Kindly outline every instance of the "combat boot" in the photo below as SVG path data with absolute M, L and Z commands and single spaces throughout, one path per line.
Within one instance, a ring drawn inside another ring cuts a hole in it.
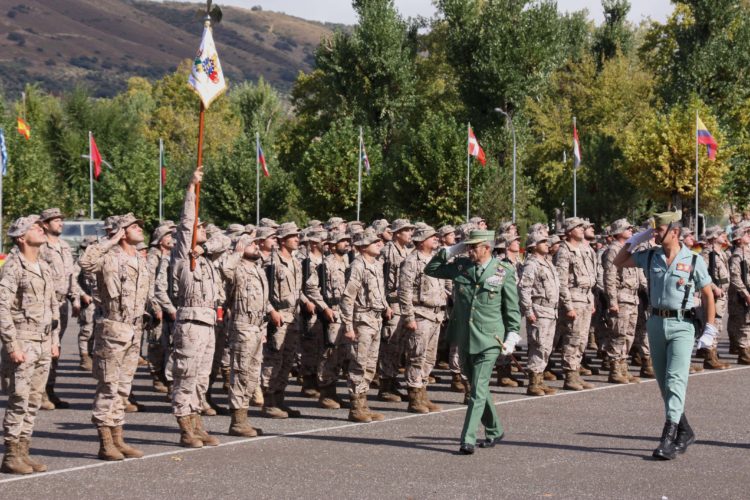
M 267 391 L 264 395 L 264 405 L 261 411 L 262 415 L 268 418 L 279 419 L 285 419 L 289 417 L 289 415 L 279 407 L 277 405 L 276 398 L 276 394 Z
M 68 402 L 62 400 L 56 395 L 54 391 L 54 387 L 48 386 L 46 389 L 46 391 L 49 401 L 54 405 L 56 409 L 68 409 L 70 406 Z
M 545 370 L 543 373 L 543 379 L 546 381 L 554 381 L 558 380 L 558 376 L 553 372 L 550 370 Z
M 177 417 L 177 421 L 181 431 L 180 440 L 180 446 L 188 448 L 203 448 L 203 441 L 197 437 L 194 432 L 192 415 L 187 415 L 185 416 Z
M 631 349 L 630 351 L 631 355 L 631 363 L 635 366 L 642 366 L 643 360 L 643 358 L 640 352 L 636 351 L 635 349 Z
M 675 440 L 678 432 L 678 424 L 670 421 L 666 421 L 659 445 L 654 451 L 652 455 L 655 458 L 663 460 L 670 460 L 675 458 L 677 451 L 675 444 Z
M 32 467 L 24 461 L 19 441 L 12 441 L 5 439 L 5 453 L 0 470 L 1 472 L 13 474 L 30 474 L 34 471 Z
M 121 426 L 110 427 L 113 444 L 122 455 L 126 458 L 143 458 L 144 452 L 125 443 L 123 435 L 123 427 Z
M 48 468 L 45 464 L 35 460 L 30 457 L 30 438 L 20 438 L 19 443 L 19 448 L 23 458 L 24 462 L 32 468 L 34 472 L 46 472 Z
M 395 383 L 395 380 L 390 378 L 380 378 L 380 384 L 379 391 L 377 396 L 379 400 L 389 402 L 401 402 L 402 400 L 401 396 L 394 387 Z
M 464 382 L 465 388 L 463 403 L 464 405 L 468 405 L 469 402 L 471 398 L 471 391 L 472 393 L 471 387 L 471 383 L 467 380 Z
M 317 377 L 314 375 L 305 375 L 302 382 L 301 395 L 311 399 L 320 397 L 320 393 L 316 387 Z
M 621 369 L 621 373 L 628 379 L 628 383 L 640 383 L 640 378 L 631 374 L 629 370 L 629 366 L 627 360 L 620 360 Z
M 611 369 L 611 360 L 607 354 L 605 353 L 602 359 L 602 361 L 600 371 L 610 371 Z
M 370 423 L 372 420 L 369 411 L 364 402 L 367 394 L 362 394 L 351 394 L 350 399 L 350 411 L 348 416 L 348 420 L 360 423 Z
M 421 414 L 425 414 L 430 412 L 429 408 L 423 403 L 421 396 L 421 392 L 420 388 L 409 387 L 408 389 L 409 403 L 407 409 L 408 412 Z
M 505 364 L 497 366 L 497 385 L 501 387 L 518 387 L 523 385 L 522 382 L 516 379 L 512 376 L 511 369 L 510 365 Z
M 54 410 L 56 409 L 55 405 L 50 401 L 46 392 L 42 393 L 42 400 L 40 404 L 40 409 L 43 410 L 49 411 Z
M 628 384 L 629 380 L 626 373 L 627 369 L 627 365 L 625 360 L 614 360 L 614 359 L 610 361 L 610 370 L 608 378 L 608 383 L 619 384 Z
M 452 373 L 451 390 L 452 392 L 463 393 L 465 389 L 464 383 L 462 377 L 460 373 Z
M 320 394 L 318 402 L 320 407 L 326 409 L 332 410 L 341 408 L 341 404 L 336 397 L 336 388 L 335 384 L 326 386 L 320 387 Z
M 97 430 L 100 443 L 100 447 L 98 453 L 98 458 L 102 460 L 115 461 L 123 460 L 125 457 L 114 444 L 112 435 L 111 428 L 106 426 L 99 426 Z
M 703 366 L 700 364 L 691 364 L 689 370 L 689 374 L 699 373 L 704 371 Z
M 239 409 L 231 409 L 231 421 L 229 431 L 229 435 L 243 437 L 257 437 L 259 432 L 249 424 L 247 419 L 248 409 L 246 408 L 241 408 Z
M 167 393 L 168 389 L 162 380 L 160 374 L 155 372 L 151 372 L 152 380 L 152 385 L 155 392 L 162 393 Z
M 93 368 L 93 362 L 91 356 L 87 353 L 81 353 L 79 358 L 81 358 L 79 366 L 82 370 L 87 372 L 91 372 Z
M 539 385 L 546 395 L 553 395 L 557 393 L 557 389 L 551 387 L 545 384 L 544 381 L 542 374 L 539 374 Z
M 192 419 L 194 435 L 202 442 L 204 446 L 219 446 L 219 440 L 215 437 L 210 435 L 204 428 L 201 415 L 199 413 L 191 414 Z
M 257 385 L 255 390 L 252 395 L 250 401 L 250 405 L 256 407 L 264 407 L 264 396 L 261 386 Z
M 640 374 L 639 374 L 641 378 L 647 378 L 651 379 L 655 378 L 651 357 L 643 356 L 640 370 Z
M 675 448 L 677 453 L 680 454 L 684 453 L 687 449 L 687 447 L 695 442 L 695 435 L 686 418 L 684 412 L 679 422 L 675 441 Z
M 703 365 L 705 369 L 719 370 L 723 370 L 728 369 L 730 365 L 719 360 L 718 355 L 716 348 L 706 348 L 699 351 L 703 351 L 704 363 Z
M 581 366 L 579 370 L 579 374 L 585 376 L 595 375 L 599 375 L 599 369 L 591 365 L 590 360 L 586 355 L 582 359 Z
M 285 404 L 285 395 L 283 391 L 282 392 L 277 393 L 276 397 L 277 405 L 282 411 L 286 412 L 289 418 L 297 418 L 301 417 L 301 411 L 291 408 Z
M 385 416 L 381 413 L 372 411 L 369 407 L 367 399 L 367 393 L 361 394 L 364 408 L 367 411 L 371 421 L 381 421 L 385 419 Z
M 541 385 L 542 375 L 531 371 L 528 372 L 529 379 L 529 383 L 526 394 L 532 396 L 543 396 L 546 394 Z
M 741 348 L 740 346 L 739 350 L 739 354 L 737 363 L 741 365 L 750 365 L 750 348 Z
M 587 349 L 588 349 L 592 350 L 597 352 L 598 348 L 594 331 L 590 331 L 588 339 Z
M 231 372 L 230 367 L 221 367 L 221 372 L 223 381 L 222 385 L 222 389 L 225 393 L 229 393 L 231 380 Z
M 432 402 L 429 397 L 427 391 L 427 386 L 423 386 L 421 389 L 422 401 L 423 405 L 428 408 L 429 412 L 433 413 L 442 411 L 442 407 L 439 405 Z
M 124 412 L 127 413 L 134 413 L 139 411 L 139 410 L 138 406 L 134 404 L 126 397 L 122 397 L 122 401 L 124 408 Z

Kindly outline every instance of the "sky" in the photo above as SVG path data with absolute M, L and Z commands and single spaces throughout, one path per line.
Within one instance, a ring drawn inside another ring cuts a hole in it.
M 219 5 L 231 5 L 249 8 L 259 4 L 263 9 L 285 13 L 306 19 L 335 23 L 354 24 L 357 20 L 349 0 L 216 0 Z M 673 10 L 673 6 L 669 0 L 631 0 L 631 10 L 628 18 L 633 22 L 637 23 L 649 17 L 662 23 Z M 603 19 L 601 0 L 558 0 L 558 9 L 563 12 L 580 10 L 586 8 L 589 12 L 591 17 L 599 24 Z M 430 17 L 436 12 L 431 0 L 395 0 L 396 6 L 404 17 L 411 17 L 419 15 Z

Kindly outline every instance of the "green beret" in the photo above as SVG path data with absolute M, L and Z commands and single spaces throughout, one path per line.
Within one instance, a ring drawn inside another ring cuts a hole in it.
M 676 222 L 680 222 L 682 218 L 682 211 L 668 211 L 661 213 L 657 213 L 653 215 L 655 223 L 655 227 L 672 224 Z
M 469 237 L 464 243 L 468 245 L 472 245 L 484 242 L 494 244 L 495 232 L 490 230 L 473 230 L 469 233 Z

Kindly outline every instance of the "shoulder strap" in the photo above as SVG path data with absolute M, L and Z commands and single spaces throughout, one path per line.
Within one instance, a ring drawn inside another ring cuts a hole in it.
M 716 251 L 712 249 L 709 254 L 709 267 L 708 265 L 709 274 L 712 279 L 712 280 L 716 281 L 715 275 L 716 271 L 716 257 L 717 259 Z
M 692 290 L 695 267 L 698 255 L 694 253 L 691 260 L 691 268 L 688 279 L 686 284 L 684 297 L 682 302 L 681 309 L 685 310 L 690 295 Z
M 647 285 L 647 289 L 649 297 L 651 296 L 651 267 L 654 254 L 655 250 L 653 247 L 648 250 L 647 263 L 646 271 Z

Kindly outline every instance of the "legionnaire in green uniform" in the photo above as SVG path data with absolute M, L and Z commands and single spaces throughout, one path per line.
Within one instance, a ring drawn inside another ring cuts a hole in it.
M 627 240 L 615 259 L 616 267 L 639 267 L 643 269 L 649 282 L 649 295 L 651 315 L 647 323 L 647 328 L 655 375 L 665 404 L 666 421 L 659 445 L 653 453 L 654 458 L 667 460 L 675 458 L 677 453 L 684 453 L 695 437 L 684 414 L 685 400 L 695 332 L 695 313 L 693 291 L 700 290 L 705 313 L 706 323 L 698 343 L 698 348 L 711 347 L 718 332 L 715 326 L 715 306 L 710 277 L 704 260 L 679 242 L 681 212 L 666 212 L 655 215 L 655 229 L 648 229 L 638 233 Z M 650 238 L 653 232 L 660 247 L 631 253 L 629 249 Z
M 494 238 L 494 231 L 473 230 L 465 242 L 440 250 L 424 269 L 425 274 L 431 277 L 454 280 L 454 307 L 449 328 L 450 337 L 458 344 L 462 365 L 470 382 L 471 392 L 461 437 L 460 453 L 473 454 L 476 441 L 476 429 L 481 420 L 485 428 L 486 439 L 478 445 L 483 448 L 494 446 L 503 436 L 503 428 L 498 418 L 489 390 L 489 384 L 495 363 L 501 352 L 511 353 L 520 339 L 519 334 L 521 317 L 519 309 L 515 272 L 512 265 L 497 260 L 491 255 Z M 452 261 L 449 259 L 463 251 L 468 246 L 468 257 L 461 256 Z

